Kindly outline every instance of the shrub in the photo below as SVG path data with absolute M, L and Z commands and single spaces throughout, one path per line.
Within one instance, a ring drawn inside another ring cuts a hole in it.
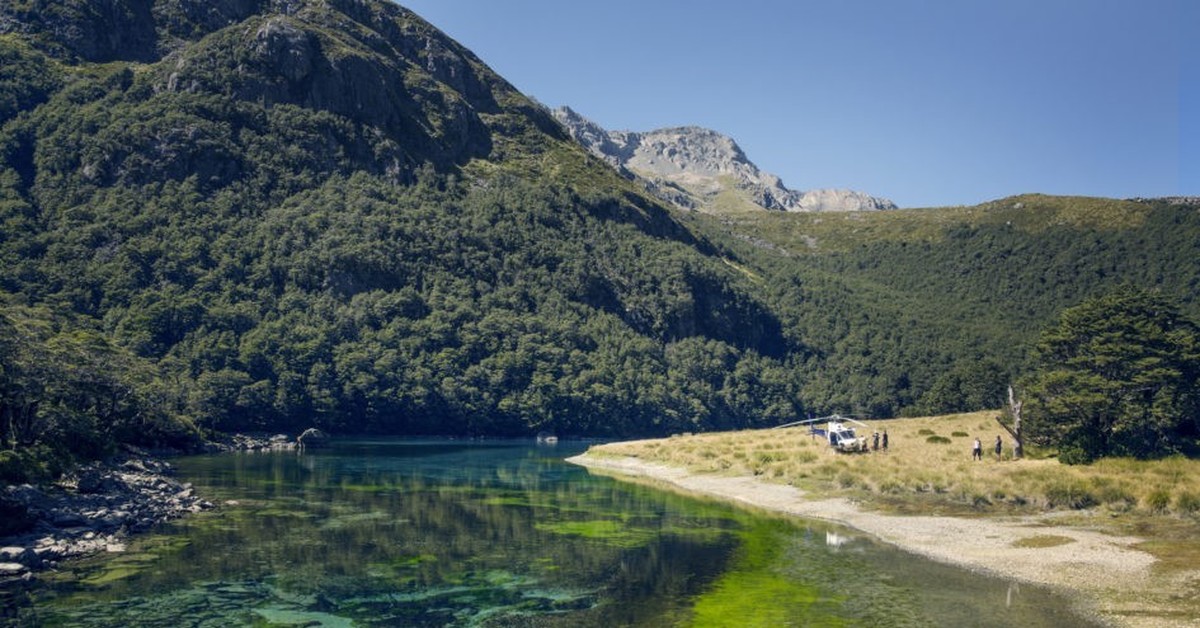
M 935 435 L 931 435 L 926 438 L 926 442 L 934 444 L 948 444 L 952 442 L 951 439 L 943 436 Z
M 13 484 L 21 484 L 29 481 L 25 463 L 17 452 L 11 451 L 0 451 L 0 484 L 6 483 Z
M 1087 449 L 1078 447 L 1069 447 L 1059 451 L 1058 457 L 1059 461 L 1068 465 L 1084 465 L 1092 463 L 1095 459 L 1095 455 Z
M 955 431 L 950 434 L 954 437 L 969 437 L 968 433 L 961 431 Z
M 1162 488 L 1153 490 L 1145 499 L 1144 504 L 1147 510 L 1156 513 L 1165 513 L 1169 508 L 1171 497 L 1168 491 Z
M 932 430 L 927 428 L 922 428 L 918 430 L 917 434 L 920 435 L 932 435 L 936 433 Z
M 1123 512 L 1131 509 L 1137 504 L 1137 499 L 1133 494 L 1118 486 L 1106 485 L 1097 488 L 1095 494 L 1100 503 L 1115 511 L 1119 511 Z
M 1082 483 L 1072 481 L 1060 481 L 1045 488 L 1045 495 L 1047 506 L 1052 508 L 1065 507 L 1075 509 L 1085 509 L 1099 504 L 1096 498 Z
M 758 463 L 761 465 L 768 465 L 776 461 L 777 459 L 774 454 L 766 453 L 760 453 L 757 457 Z M 778 459 L 782 460 L 782 457 L 778 458 Z
M 885 494 L 899 494 L 904 492 L 904 484 L 892 479 L 886 479 L 878 486 L 878 492 Z
M 1192 492 L 1183 492 L 1178 495 L 1175 500 L 1175 510 L 1181 514 L 1194 514 L 1200 511 L 1200 495 Z

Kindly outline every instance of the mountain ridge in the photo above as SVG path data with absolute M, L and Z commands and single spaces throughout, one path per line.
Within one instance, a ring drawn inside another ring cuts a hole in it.
M 773 211 L 809 212 L 816 211 L 859 211 L 896 209 L 896 205 L 889 200 L 846 189 L 815 189 L 801 192 L 787 188 L 778 176 L 760 170 L 746 155 L 733 139 L 714 130 L 696 126 L 670 127 L 647 132 L 609 131 L 566 106 L 551 110 L 554 116 L 578 142 L 594 154 L 628 175 L 641 178 L 649 190 L 661 198 L 681 208 L 717 212 L 742 210 L 747 205 Z M 729 207 L 731 193 L 740 200 Z

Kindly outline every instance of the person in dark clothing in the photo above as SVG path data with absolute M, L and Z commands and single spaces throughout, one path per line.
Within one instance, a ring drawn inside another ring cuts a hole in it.
M 999 462 L 1002 458 L 1002 441 L 1001 436 L 997 435 L 994 447 L 995 454 Z

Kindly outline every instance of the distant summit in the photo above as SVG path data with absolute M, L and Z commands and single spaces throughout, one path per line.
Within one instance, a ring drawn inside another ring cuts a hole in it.
M 608 131 L 567 107 L 553 109 L 554 116 L 580 144 L 618 169 L 644 180 L 648 188 L 661 198 L 683 208 L 718 213 L 759 210 L 799 212 L 824 211 L 852 211 L 896 209 L 894 202 L 852 190 L 818 189 L 801 192 L 785 187 L 779 177 L 762 171 L 749 160 L 733 139 L 710 129 L 693 126 L 670 128 L 646 132 Z

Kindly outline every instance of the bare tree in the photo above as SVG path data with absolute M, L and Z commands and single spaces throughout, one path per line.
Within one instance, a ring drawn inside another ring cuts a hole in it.
M 1008 406 L 1005 413 L 1011 416 L 1011 426 L 1004 421 L 1004 415 L 999 415 L 995 418 L 1002 428 L 1009 433 L 1014 442 L 1014 448 L 1013 455 L 1014 459 L 1019 459 L 1023 457 L 1023 448 L 1021 416 L 1021 410 L 1023 402 L 1017 400 L 1012 385 L 1008 386 Z

